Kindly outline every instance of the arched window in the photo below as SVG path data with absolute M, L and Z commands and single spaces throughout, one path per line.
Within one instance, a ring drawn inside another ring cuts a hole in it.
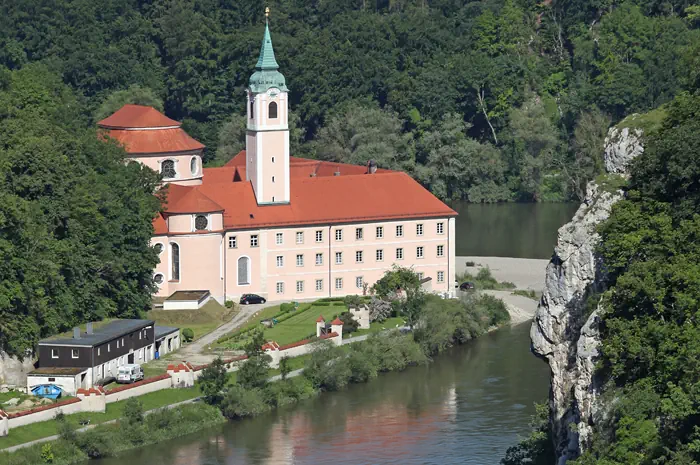
M 277 103 L 273 101 L 273 102 L 270 103 L 268 108 L 269 112 L 269 118 L 272 119 L 276 119 L 278 116 L 278 108 Z
M 238 285 L 246 285 L 250 284 L 250 259 L 247 257 L 240 257 L 238 260 Z
M 253 119 L 254 117 L 254 101 L 250 101 L 250 119 Z
M 176 177 L 175 164 L 174 160 L 164 160 L 161 164 L 161 174 L 164 179 L 174 178 Z
M 198 157 L 192 157 L 190 163 L 191 174 L 194 176 L 197 175 L 198 171 Z
M 171 274 L 171 280 L 180 280 L 180 248 L 178 244 L 173 243 L 171 246 L 171 267 L 172 265 Z

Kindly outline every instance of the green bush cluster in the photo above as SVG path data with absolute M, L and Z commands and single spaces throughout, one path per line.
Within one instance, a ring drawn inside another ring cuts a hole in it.
M 191 342 L 194 338 L 194 331 L 190 328 L 184 328 L 182 331 L 182 336 L 186 343 L 187 342 Z
M 506 290 L 515 289 L 515 284 L 510 282 L 498 282 L 488 267 L 479 268 L 479 270 L 475 276 L 467 272 L 462 273 L 456 277 L 457 281 L 461 283 L 466 281 L 474 283 L 476 289 L 483 290 Z

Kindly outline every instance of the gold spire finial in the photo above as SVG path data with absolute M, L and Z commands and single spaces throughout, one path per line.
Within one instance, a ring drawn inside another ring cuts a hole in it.
M 267 7 L 265 9 L 265 15 L 266 19 L 269 18 L 270 9 L 271 8 Z

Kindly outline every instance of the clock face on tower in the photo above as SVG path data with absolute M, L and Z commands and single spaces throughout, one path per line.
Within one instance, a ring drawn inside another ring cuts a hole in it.
M 274 97 L 280 93 L 279 89 L 275 88 L 271 88 L 266 91 L 267 95 L 271 97 Z

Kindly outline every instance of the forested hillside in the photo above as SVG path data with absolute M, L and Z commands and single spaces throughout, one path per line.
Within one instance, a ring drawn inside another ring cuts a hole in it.
M 566 1 L 489 0 L 478 2 L 452 0 L 282 0 L 269 2 L 273 40 L 278 61 L 289 85 L 294 121 L 293 154 L 362 164 L 372 157 L 382 166 L 405 169 L 444 199 L 464 198 L 474 202 L 567 200 L 581 198 L 584 183 L 600 171 L 599 151 L 607 126 L 629 114 L 658 107 L 681 91 L 696 88 L 700 79 L 700 8 L 689 0 Z M 0 64 L 12 71 L 40 61 L 75 91 L 86 113 L 79 115 L 92 122 L 127 101 L 162 106 L 169 116 L 184 121 L 186 130 L 207 145 L 206 161 L 219 165 L 243 146 L 244 89 L 257 57 L 263 26 L 263 4 L 256 0 L 17 0 L 3 3 L 0 19 Z

